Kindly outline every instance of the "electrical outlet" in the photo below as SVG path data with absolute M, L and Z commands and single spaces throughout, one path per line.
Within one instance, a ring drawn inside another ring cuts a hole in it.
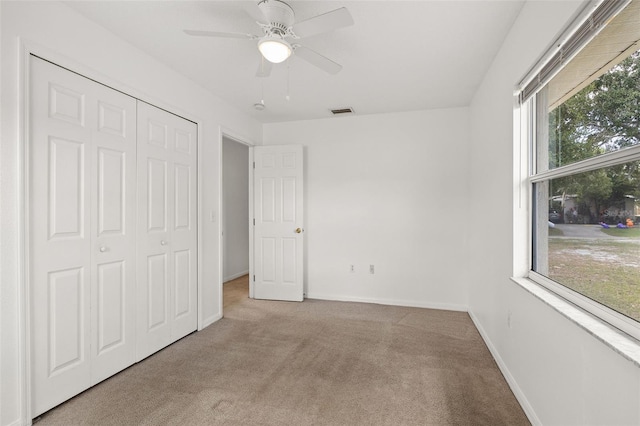
M 350 265 L 350 271 L 351 273 L 355 273 L 355 265 L 351 264 L 353 265 Z
M 509 309 L 507 313 L 507 326 L 510 330 L 512 327 L 512 311 Z
M 375 272 L 375 268 L 373 264 L 371 264 L 369 270 L 370 274 L 374 274 Z

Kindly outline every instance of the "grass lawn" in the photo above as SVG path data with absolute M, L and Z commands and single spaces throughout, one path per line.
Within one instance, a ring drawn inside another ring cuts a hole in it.
M 602 303 L 630 317 L 640 321 L 640 244 L 622 238 L 617 240 L 607 239 L 598 240 L 582 239 L 554 238 L 550 234 L 549 245 L 549 277 L 558 282 L 584 295 Z M 628 229 L 603 229 L 607 234 L 615 236 L 619 233 L 626 237 L 640 236 L 640 229 L 636 228 Z
M 557 228 L 548 228 L 548 234 L 550 237 L 553 236 L 562 236 L 564 235 L 563 231 Z
M 619 237 L 632 238 L 640 238 L 640 227 L 635 227 L 631 228 L 611 228 L 607 229 L 603 228 L 602 232 L 611 236 Z

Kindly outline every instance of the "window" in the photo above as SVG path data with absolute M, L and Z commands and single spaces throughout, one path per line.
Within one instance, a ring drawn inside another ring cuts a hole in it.
M 640 0 L 634 0 L 625 7 L 625 1 L 603 1 L 531 79 L 522 92 L 522 109 L 527 112 L 529 127 L 531 208 L 532 238 L 531 278 L 640 340 Z

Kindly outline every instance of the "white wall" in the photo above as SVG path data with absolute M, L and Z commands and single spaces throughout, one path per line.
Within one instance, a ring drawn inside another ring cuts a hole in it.
M 513 241 L 522 241 L 520 222 L 513 222 L 513 87 L 583 3 L 578 1 L 528 1 L 468 109 L 464 108 L 274 124 L 260 126 L 191 82 L 57 2 L 0 2 L 0 115 L 0 274 L 0 425 L 27 423 L 20 401 L 22 372 L 19 297 L 23 282 L 17 259 L 20 252 L 20 104 L 20 38 L 37 50 L 120 89 L 200 122 L 201 158 L 208 164 L 220 164 L 220 126 L 256 143 L 283 144 L 299 143 L 305 146 L 306 210 L 306 290 L 308 297 L 366 301 L 469 310 L 531 417 L 543 424 L 640 424 L 640 370 L 509 280 L 523 251 Z M 220 314 L 218 253 L 220 224 L 206 220 L 201 224 L 204 292 L 201 317 L 212 320 Z M 219 217 L 220 184 L 216 167 L 201 168 L 203 217 Z M 368 274 L 368 264 L 375 264 L 376 274 Z M 349 271 L 350 263 L 356 266 L 355 274 Z M 506 324 L 511 312 L 511 328 Z
M 514 182 L 514 157 L 518 158 L 518 142 L 514 142 L 514 87 L 583 5 L 577 1 L 558 1 L 550 2 L 528 1 L 475 96 L 470 108 L 471 141 L 468 146 L 472 160 L 470 167 L 470 207 L 473 211 L 491 213 L 491 226 L 471 227 L 469 237 L 469 269 L 474 272 L 470 282 L 469 303 L 470 312 L 510 380 L 517 395 L 532 419 L 546 425 L 579 425 L 592 424 L 623 425 L 640 424 L 640 376 L 638 368 L 510 280 L 510 276 L 526 268 L 526 223 L 522 220 L 526 215 L 527 200 L 525 196 L 521 207 L 517 201 L 517 186 Z M 511 312 L 511 328 L 506 322 Z
M 348 300 L 467 310 L 467 230 L 475 220 L 467 201 L 468 164 L 468 109 L 461 108 L 378 115 L 340 117 L 326 119 L 264 125 L 264 145 L 299 144 L 304 145 L 305 165 L 305 228 L 306 258 L 305 289 L 308 298 Z M 369 274 L 369 264 L 375 265 L 375 274 Z M 355 273 L 350 272 L 350 264 L 355 265 Z
M 223 282 L 227 281 L 249 273 L 249 169 L 248 165 L 249 157 L 249 146 L 236 142 L 225 137 L 223 141 L 223 159 L 222 163 L 223 177 Z
M 0 425 L 21 424 L 29 421 L 21 401 L 25 391 L 22 381 L 24 366 L 20 351 L 25 347 L 21 332 L 25 325 L 22 321 L 19 299 L 24 286 L 24 278 L 19 267 L 19 254 L 22 250 L 19 224 L 21 220 L 21 125 L 22 107 L 19 103 L 23 65 L 21 56 L 24 43 L 41 55 L 151 103 L 199 122 L 200 153 L 201 164 L 219 164 L 221 127 L 245 140 L 261 143 L 261 125 L 217 98 L 213 95 L 100 27 L 87 20 L 60 2 L 11 2 L 1 1 L 0 6 L 1 28 L 0 103 L 1 107 L 0 160 L 0 215 L 2 237 L 0 241 L 0 268 L 1 272 L 0 303 L 1 344 L 0 349 Z M 201 238 L 201 290 L 199 312 L 200 324 L 207 324 L 221 316 L 220 271 L 219 263 L 220 227 L 218 221 L 209 221 L 211 211 L 219 218 L 220 186 L 217 167 L 200 167 L 201 216 L 205 218 L 199 231 Z

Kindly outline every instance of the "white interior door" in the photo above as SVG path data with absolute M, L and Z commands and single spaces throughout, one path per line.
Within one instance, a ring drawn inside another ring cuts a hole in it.
M 286 146 L 264 146 L 254 147 L 254 216 L 255 220 L 254 233 L 254 297 L 260 299 L 303 301 L 303 240 L 304 236 L 303 219 L 303 148 L 297 144 Z
M 136 176 L 136 99 L 95 83 L 100 89 L 101 95 L 97 103 L 97 127 L 93 139 L 93 169 L 91 175 L 91 198 L 92 262 L 91 277 L 92 313 L 91 318 L 92 340 L 92 386 L 135 362 L 136 318 L 136 213 L 137 209 Z
M 142 359 L 193 331 L 197 329 L 197 189 L 196 185 L 197 143 L 197 127 L 194 123 L 143 102 L 138 102 L 138 184 L 139 202 L 138 227 L 139 231 L 138 246 L 138 339 L 137 358 Z
M 29 173 L 29 257 L 31 294 L 32 400 L 33 414 L 37 415 L 133 363 L 135 352 L 135 215 L 136 111 L 134 99 L 40 59 L 31 57 Z

